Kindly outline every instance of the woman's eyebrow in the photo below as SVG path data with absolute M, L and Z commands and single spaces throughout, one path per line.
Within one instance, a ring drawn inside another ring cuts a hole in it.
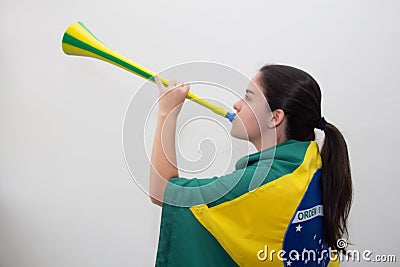
M 246 89 L 246 93 L 249 93 L 254 95 L 256 94 L 252 91 L 248 89 Z

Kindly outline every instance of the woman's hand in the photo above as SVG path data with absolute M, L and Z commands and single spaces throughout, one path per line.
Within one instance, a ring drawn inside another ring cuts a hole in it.
M 155 80 L 159 90 L 158 114 L 164 116 L 174 115 L 178 115 L 182 107 L 182 105 L 185 100 L 187 95 L 190 88 L 190 84 L 178 83 L 173 79 L 168 86 L 169 87 L 165 87 L 161 80 L 160 80 L 158 76 L 155 76 Z

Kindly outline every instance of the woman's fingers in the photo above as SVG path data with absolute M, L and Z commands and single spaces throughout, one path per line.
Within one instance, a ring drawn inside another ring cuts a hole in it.
M 159 75 L 155 75 L 154 78 L 155 81 L 159 89 L 159 91 L 160 95 L 161 95 L 172 89 L 176 89 L 181 92 L 186 96 L 188 92 L 190 89 L 190 84 L 181 82 L 179 82 L 175 79 L 170 80 L 168 87 L 166 87 L 158 76 Z
M 177 81 L 176 79 L 172 79 L 171 81 L 170 79 L 170 82 L 167 88 L 167 90 L 172 88 L 176 87 L 178 82 Z
M 166 86 L 165 88 L 165 86 L 161 80 L 156 74 L 154 77 L 154 79 L 159 89 L 160 94 L 162 94 L 166 92 L 168 90 Z
M 184 94 L 187 95 L 187 94 L 190 89 L 190 84 L 186 83 L 181 83 L 180 86 L 181 90 L 186 93 Z

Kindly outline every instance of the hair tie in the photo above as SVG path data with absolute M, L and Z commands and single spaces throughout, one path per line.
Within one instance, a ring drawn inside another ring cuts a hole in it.
M 319 121 L 316 126 L 316 128 L 321 130 L 325 130 L 325 125 L 326 127 L 327 121 L 323 118 L 325 117 L 321 117 Z

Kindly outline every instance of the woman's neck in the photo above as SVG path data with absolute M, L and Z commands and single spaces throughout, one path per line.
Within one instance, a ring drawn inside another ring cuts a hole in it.
M 256 147 L 257 151 L 262 151 L 278 144 L 286 142 L 288 140 L 287 138 L 282 136 L 280 138 L 279 135 L 276 139 L 270 138 L 265 138 L 265 140 L 261 139 L 261 138 L 257 140 L 252 140 L 251 143 Z

